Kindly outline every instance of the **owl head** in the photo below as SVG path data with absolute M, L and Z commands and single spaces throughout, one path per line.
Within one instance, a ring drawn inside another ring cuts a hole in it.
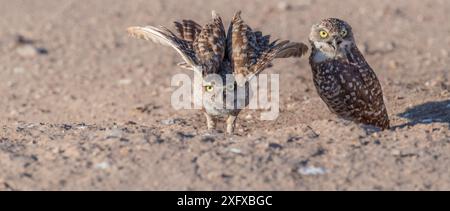
M 248 85 L 240 86 L 237 83 L 233 75 L 231 74 L 221 75 L 213 74 L 209 74 L 209 75 L 202 77 L 202 95 L 203 105 L 206 110 L 210 113 L 214 114 L 216 110 L 223 108 L 234 110 L 235 109 L 242 109 L 248 104 L 249 94 L 249 89 Z
M 311 44 L 315 50 L 322 52 L 326 57 L 336 57 L 345 55 L 345 53 L 355 42 L 351 26 L 349 24 L 342 20 L 334 18 L 329 18 L 323 20 L 318 24 L 313 25 L 311 31 L 309 39 Z

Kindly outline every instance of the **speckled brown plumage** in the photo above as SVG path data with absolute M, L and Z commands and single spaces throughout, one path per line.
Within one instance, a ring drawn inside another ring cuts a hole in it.
M 345 22 L 338 19 L 327 19 L 318 24 L 313 26 L 310 37 L 310 41 L 312 45 L 312 52 L 310 58 L 310 62 L 312 70 L 314 83 L 319 94 L 330 110 L 342 118 L 365 124 L 372 125 L 384 129 L 388 129 L 390 125 L 389 119 L 383 98 L 382 88 L 378 79 L 375 73 L 366 61 L 356 46 L 350 26 Z M 327 39 L 318 35 L 324 29 L 328 35 Z

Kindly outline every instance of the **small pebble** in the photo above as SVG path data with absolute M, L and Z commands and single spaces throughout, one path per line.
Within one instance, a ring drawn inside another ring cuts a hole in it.
M 230 148 L 229 151 L 236 154 L 241 154 L 242 152 L 240 149 L 236 148 Z
M 397 156 L 401 155 L 401 151 L 397 149 L 393 149 L 392 151 L 391 149 L 391 153 L 393 156 Z
M 132 80 L 130 79 L 122 79 L 118 81 L 118 84 L 121 85 L 128 85 L 132 83 Z
M 21 74 L 25 72 L 25 69 L 21 67 L 15 67 L 13 70 L 14 73 L 17 74 Z
M 39 54 L 38 50 L 34 47 L 30 45 L 23 45 L 25 46 L 21 46 L 16 49 L 17 54 L 23 57 L 30 58 L 35 57 Z
M 96 170 L 97 169 L 101 169 L 104 170 L 109 168 L 110 166 L 111 165 L 107 162 L 102 162 L 95 165 Z
M 113 129 L 107 131 L 106 133 L 106 137 L 109 138 L 120 138 L 124 135 L 123 134 L 122 130 L 121 130 L 117 128 L 113 128 Z
M 449 53 L 446 49 L 442 49 L 441 51 L 441 55 L 444 57 L 449 57 Z
M 160 123 L 164 125 L 168 125 L 166 126 L 171 125 L 172 125 L 176 124 L 177 120 L 178 119 L 168 119 L 166 120 L 162 120 Z
M 278 3 L 277 6 L 280 11 L 288 11 L 292 9 L 292 4 L 291 6 L 288 2 L 284 1 L 282 1 Z
M 390 60 L 388 64 L 389 68 L 392 69 L 397 69 L 399 65 L 397 61 L 393 60 Z
M 302 175 L 311 176 L 323 175 L 327 173 L 325 168 L 321 167 L 316 167 L 312 166 L 310 167 L 302 167 L 298 169 L 298 173 Z

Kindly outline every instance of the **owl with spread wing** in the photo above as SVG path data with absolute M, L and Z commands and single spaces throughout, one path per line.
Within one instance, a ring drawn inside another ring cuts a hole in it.
M 226 33 L 221 17 L 213 10 L 211 23 L 202 26 L 191 20 L 186 20 L 175 22 L 176 34 L 164 27 L 155 27 L 151 26 L 141 27 L 128 27 L 128 34 L 134 37 L 155 42 L 156 43 L 171 47 L 182 57 L 183 61 L 179 66 L 192 71 L 203 79 L 202 84 L 198 86 L 202 104 L 202 109 L 206 117 L 208 130 L 215 130 L 218 119 L 226 117 L 226 130 L 228 134 L 234 134 L 236 120 L 240 111 L 248 105 L 250 97 L 249 81 L 271 65 L 272 60 L 279 58 L 301 57 L 309 50 L 305 44 L 286 41 L 270 41 L 270 36 L 258 31 L 254 31 L 241 19 L 241 12 L 236 12 Z

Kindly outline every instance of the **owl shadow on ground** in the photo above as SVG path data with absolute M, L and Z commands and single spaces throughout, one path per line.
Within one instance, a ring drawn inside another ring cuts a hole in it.
M 429 102 L 424 104 L 418 105 L 408 109 L 404 112 L 397 116 L 410 120 L 410 122 L 402 125 L 397 126 L 394 128 L 400 128 L 408 126 L 414 126 L 420 124 L 442 123 L 446 123 L 450 125 L 450 100 L 435 102 Z

